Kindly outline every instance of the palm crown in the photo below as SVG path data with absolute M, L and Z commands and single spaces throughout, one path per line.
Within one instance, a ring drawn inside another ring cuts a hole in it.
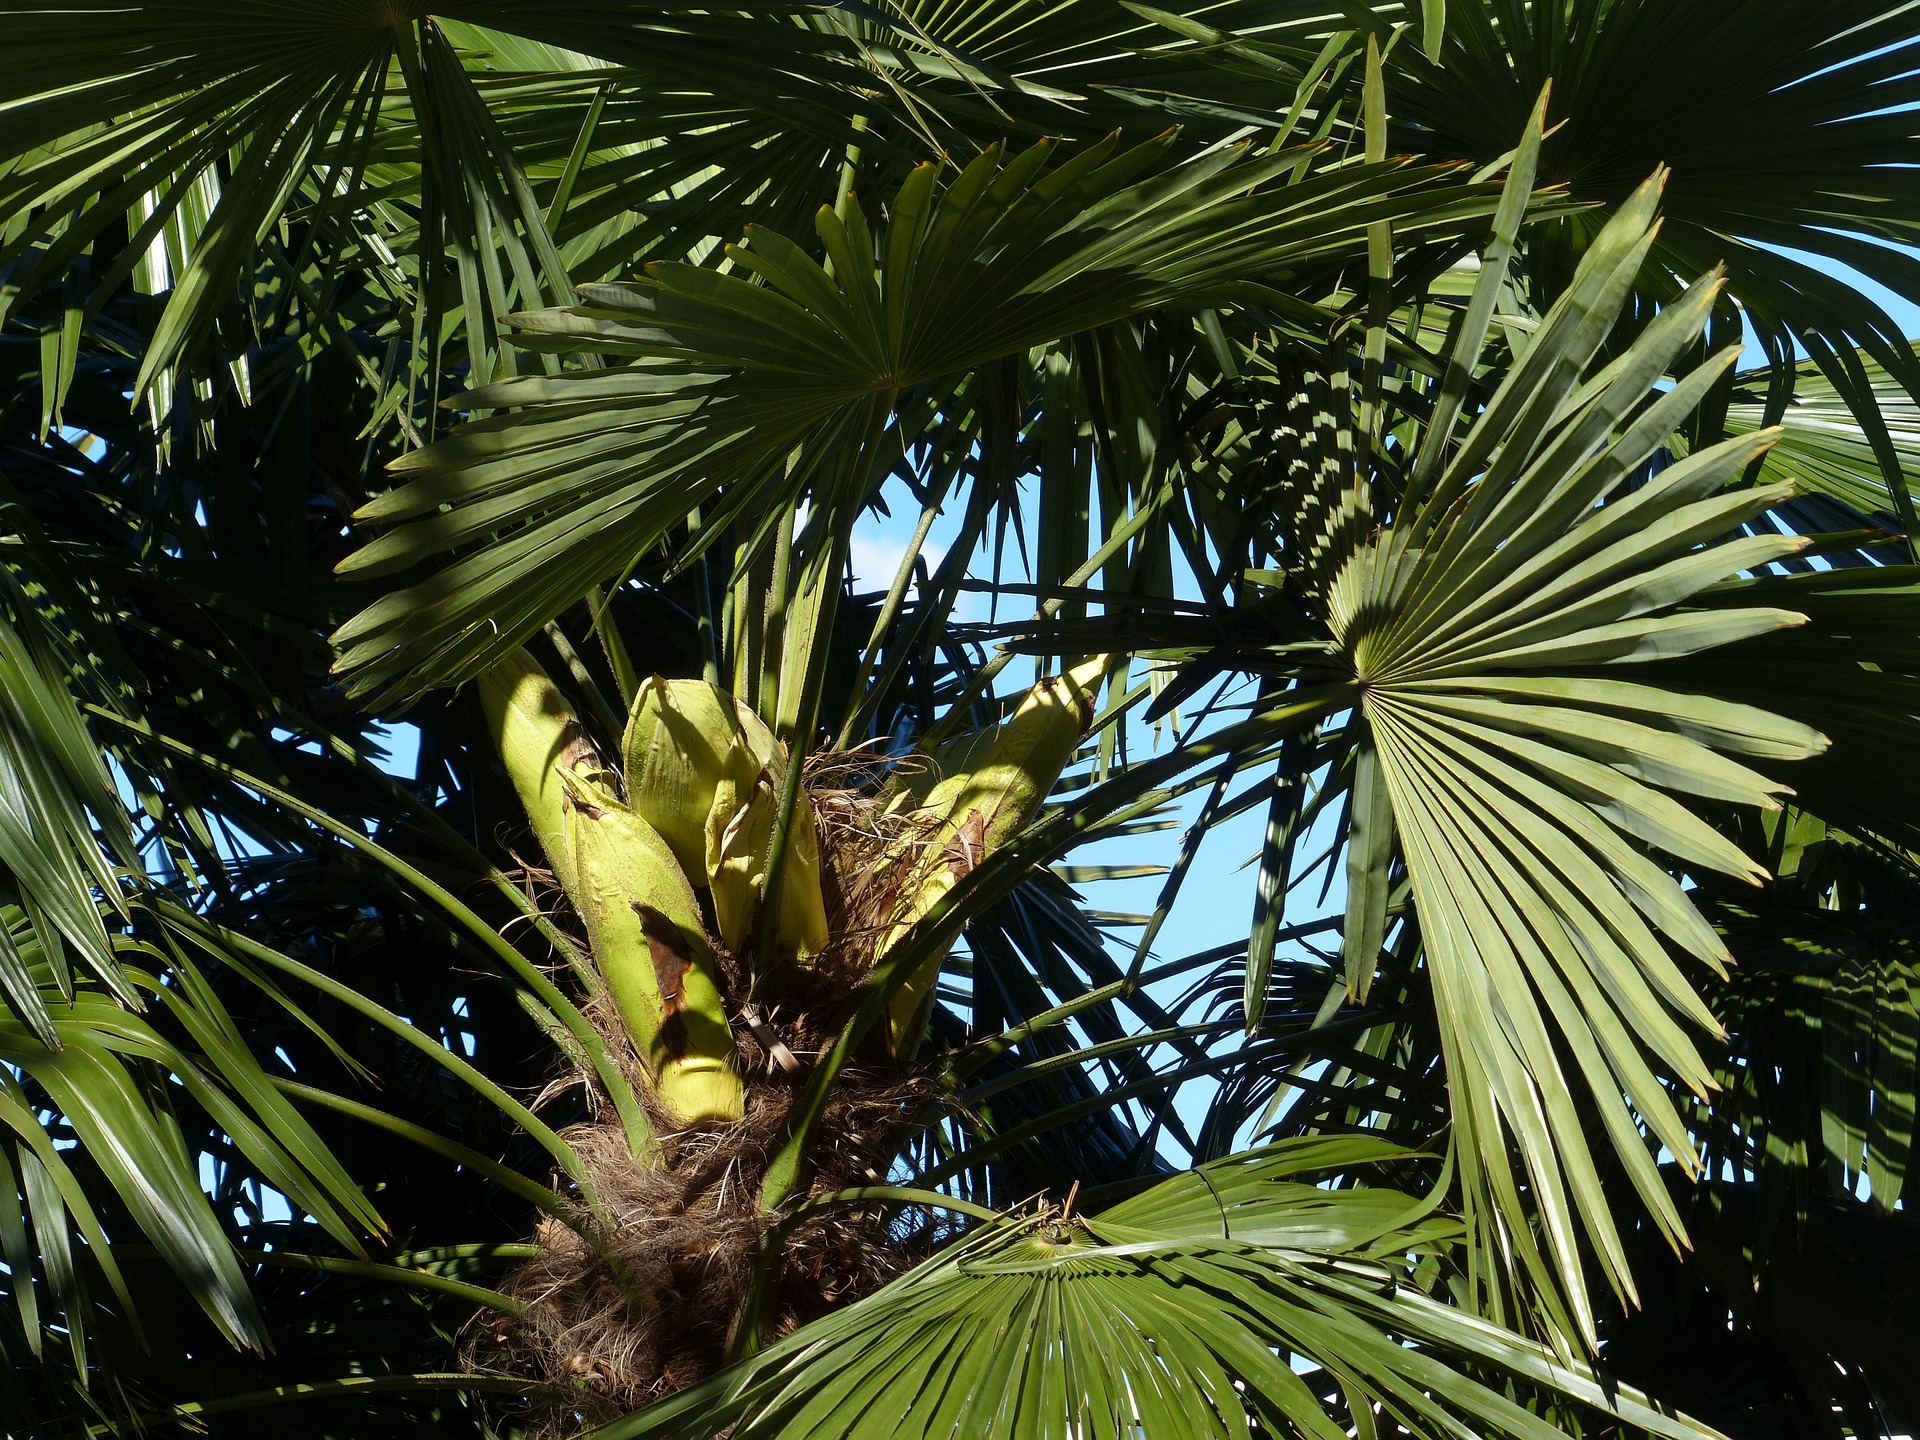
M 7 370 L 0 654 L 0 1238 L 8 1432 L 56 1436 L 175 1421 L 325 1434 L 1248 1436 L 1911 1431 L 1916 1239 L 1902 1203 L 1916 1097 L 1914 692 L 1920 612 L 1908 483 L 1920 365 L 1872 284 L 1913 296 L 1912 16 L 1890 4 L 1604 0 L 1126 5 L 70 4 L 0 6 L 0 348 Z M 1183 935 L 1249 823 L 1244 939 L 1193 947 Z M 855 577 L 854 549 L 881 525 L 904 545 L 892 574 Z

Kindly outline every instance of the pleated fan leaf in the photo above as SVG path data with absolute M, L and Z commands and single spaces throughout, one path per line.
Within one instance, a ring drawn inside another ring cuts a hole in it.
M 1790 395 L 1777 422 L 1783 430 L 1782 440 L 1766 458 L 1762 479 L 1794 478 L 1808 489 L 1842 502 L 1860 515 L 1840 518 L 1817 528 L 1840 530 L 1860 524 L 1860 516 L 1892 518 L 1897 512 L 1900 500 L 1889 490 L 1875 446 L 1850 409 L 1852 402 L 1814 362 L 1806 361 L 1793 368 Z M 1860 352 L 1847 358 L 1859 371 L 1904 472 L 1920 470 L 1920 403 L 1868 353 Z M 1730 434 L 1751 433 L 1766 424 L 1769 395 L 1766 372 L 1738 374 L 1725 422 Z
M 1329 1174 L 1363 1175 L 1409 1154 L 1374 1138 L 1293 1140 L 1187 1172 L 1086 1221 L 1055 1214 L 995 1221 L 868 1299 L 826 1318 L 682 1395 L 593 1432 L 598 1440 L 705 1436 L 729 1421 L 736 1440 L 826 1440 L 905 1435 L 974 1440 L 1249 1440 L 1258 1434 L 1336 1440 L 1347 1432 L 1328 1412 L 1327 1392 L 1418 1437 L 1489 1433 L 1546 1440 L 1563 1433 L 1492 1386 L 1493 1375 L 1544 1389 L 1674 1440 L 1712 1433 L 1659 1411 L 1631 1389 L 1604 1389 L 1584 1367 L 1563 1365 L 1539 1347 L 1428 1298 L 1412 1281 L 1413 1255 L 1444 1252 L 1458 1227 L 1394 1188 L 1327 1188 L 1312 1182 Z
M 357 575 L 389 574 L 453 554 L 450 565 L 364 610 L 333 636 L 354 689 L 400 696 L 465 678 L 701 510 L 700 543 L 734 522 L 750 528 L 804 492 L 824 525 L 848 525 L 887 466 L 919 438 L 919 415 L 978 368 L 1053 340 L 1164 307 L 1208 304 L 1360 254 L 1368 224 L 1392 216 L 1411 239 L 1456 238 L 1485 222 L 1499 190 L 1447 170 L 1380 161 L 1294 175 L 1310 152 L 1253 156 L 1237 146 L 1169 165 L 1170 135 L 1125 150 L 1109 139 L 1058 161 L 1046 142 L 1009 156 L 996 144 L 952 175 L 931 162 L 915 168 L 891 199 L 884 228 L 871 228 L 858 204 L 816 216 L 817 239 L 832 269 L 790 239 L 758 225 L 727 252 L 733 271 L 655 262 L 632 284 L 583 287 L 581 306 L 514 316 L 520 343 L 540 350 L 601 353 L 628 362 L 615 370 L 501 381 L 467 395 L 464 404 L 510 412 L 479 420 L 394 466 L 405 484 L 361 508 L 359 519 L 390 527 L 339 567 Z
M 1658 1145 L 1689 1166 L 1694 1151 L 1659 1073 L 1703 1094 L 1713 1082 L 1693 1035 L 1718 1029 L 1673 951 L 1720 971 L 1729 957 L 1682 887 L 1682 875 L 1717 872 L 1756 882 L 1766 873 L 1697 811 L 1703 806 L 1775 807 L 1786 788 L 1744 762 L 1813 756 L 1827 743 L 1810 727 L 1743 705 L 1633 682 L 1636 663 L 1697 652 L 1803 622 L 1799 613 L 1770 606 L 1687 608 L 1689 598 L 1725 579 L 1795 554 L 1806 542 L 1778 535 L 1722 538 L 1791 492 L 1787 485 L 1740 488 L 1739 477 L 1775 438 L 1769 431 L 1708 447 L 1636 484 L 1675 425 L 1733 359 L 1725 353 L 1661 393 L 1653 388 L 1703 328 L 1720 286 L 1706 276 L 1598 374 L 1583 379 L 1653 236 L 1657 176 L 1608 224 L 1571 286 L 1444 467 L 1430 496 L 1351 559 L 1329 589 L 1328 619 L 1357 679 L 1355 811 L 1348 915 L 1383 912 L 1392 853 L 1403 856 L 1435 991 L 1469 1207 L 1539 1280 L 1554 1272 L 1580 1326 L 1592 1338 L 1580 1260 L 1583 1231 L 1615 1288 L 1630 1296 L 1633 1284 L 1574 1090 L 1585 1090 L 1628 1178 L 1663 1231 L 1678 1245 L 1682 1224 L 1654 1161 Z M 1348 960 L 1360 995 L 1377 942 Z M 1528 1220 L 1537 1208 L 1544 1255 Z M 1380 840 L 1389 813 L 1395 844 Z

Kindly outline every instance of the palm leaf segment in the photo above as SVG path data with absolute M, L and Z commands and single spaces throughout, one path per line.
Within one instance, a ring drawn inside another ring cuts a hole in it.
M 334 281 L 363 268 L 383 293 L 410 308 L 413 347 L 467 362 L 474 380 L 489 378 L 498 341 L 493 317 L 520 306 L 570 298 L 569 275 L 552 234 L 566 205 L 536 202 L 528 164 L 555 170 L 592 133 L 593 97 L 637 62 L 655 89 L 711 75 L 711 54 L 726 52 L 733 80 L 773 106 L 797 74 L 828 91 L 853 72 L 822 32 L 768 22 L 784 5 L 715 13 L 670 6 L 637 17 L 628 6 L 575 7 L 566 14 L 484 0 L 435 5 L 347 0 L 327 6 L 182 0 L 134 9 L 94 0 L 9 7 L 7 43 L 12 64 L 0 84 L 12 166 L 0 180 L 2 314 L 77 272 L 86 288 L 67 297 L 72 319 L 98 311 L 126 280 L 165 303 L 145 347 L 137 389 L 155 388 L 163 415 L 176 367 L 222 325 L 244 334 L 239 298 L 273 266 L 336 337 Z M 545 111 L 529 111 L 511 80 L 487 71 L 526 66 L 547 89 Z M 587 57 L 541 43 L 549 39 L 615 59 L 589 72 Z M 72 381 L 72 345 L 56 390 Z
M 1184 15 L 1133 5 L 1230 72 L 1286 77 L 1309 36 L 1352 53 L 1370 29 L 1380 37 L 1420 19 L 1424 44 L 1398 43 L 1387 49 L 1387 89 L 1399 144 L 1414 154 L 1492 161 L 1506 153 L 1543 87 L 1551 84 L 1560 125 L 1542 155 L 1543 172 L 1578 201 L 1612 209 L 1658 164 L 1675 171 L 1666 227 L 1635 284 L 1641 316 L 1677 297 L 1689 276 L 1725 263 L 1731 281 L 1713 322 L 1715 344 L 1736 339 L 1747 323 L 1768 357 L 1765 423 L 1777 423 L 1794 391 L 1795 354 L 1804 354 L 1842 404 L 1906 527 L 1916 524 L 1900 458 L 1902 437 L 1874 405 L 1888 378 L 1910 396 L 1920 391 L 1920 371 L 1898 321 L 1851 277 L 1832 273 L 1835 261 L 1896 295 L 1914 293 L 1915 188 L 1908 154 L 1920 81 L 1910 61 L 1912 11 L 1895 0 L 1515 0 L 1454 6 L 1371 0 L 1344 9 L 1290 4 L 1280 27 L 1258 28 L 1230 6 Z M 1543 305 L 1561 290 L 1605 213 L 1597 209 L 1533 231 L 1528 240 L 1527 285 Z M 1331 70 L 1335 86 L 1359 69 Z
M 0 710 L 0 859 L 10 896 L 26 913 L 54 995 L 69 1000 L 74 992 L 73 958 L 127 1003 L 138 1003 L 133 986 L 119 970 L 98 897 L 106 902 L 112 921 L 125 920 L 127 895 L 120 875 L 141 873 L 135 836 L 100 749 L 90 734 L 70 686 L 76 663 L 58 647 L 56 629 L 34 611 L 18 580 L 10 580 L 6 614 L 0 613 L 0 687 L 12 702 Z M 46 1044 L 57 1044 L 47 998 L 27 956 L 4 927 L 0 927 L 0 990 L 16 1015 Z M 111 846 L 112 863 L 101 844 Z
M 1745 962 L 1715 1004 L 1733 1038 L 1719 1074 L 1724 1090 L 1703 1120 L 1702 1148 L 1709 1160 L 1731 1160 L 1737 1173 L 1756 1175 L 1762 1213 L 1771 1216 L 1793 1208 L 1803 1221 L 1808 1208 L 1809 1174 L 1825 1172 L 1828 1195 L 1860 1197 L 1863 1186 L 1877 1209 L 1893 1212 L 1906 1185 L 1917 1104 L 1916 1055 L 1920 1055 L 1920 928 L 1920 885 L 1903 862 L 1804 813 L 1790 810 L 1766 825 L 1779 879 L 1760 894 L 1721 895 L 1718 916 Z
M 37 1356 L 47 1335 L 63 1335 L 83 1373 L 93 1319 L 81 1254 L 90 1256 L 136 1336 L 141 1336 L 140 1310 L 118 1256 L 138 1238 L 123 1225 L 136 1226 L 225 1337 L 237 1345 L 268 1348 L 267 1329 L 227 1230 L 208 1196 L 172 1105 L 182 1101 L 207 1113 L 247 1164 L 352 1254 L 364 1257 L 361 1235 L 383 1233 L 382 1220 L 315 1130 L 271 1081 L 198 965 L 177 945 L 169 955 L 125 936 L 116 942 L 117 974 L 147 1008 L 144 1014 L 89 985 L 53 1008 L 52 1035 L 45 1039 L 15 1018 L 0 1019 L 0 1252 L 16 1281 L 11 1289 L 22 1332 Z M 0 909 L 0 934 L 42 992 L 41 1009 L 58 993 L 47 957 L 21 910 Z M 125 1219 L 102 1222 L 94 1176 L 105 1182 Z M 197 949 L 208 945 L 198 926 L 174 927 L 165 911 L 151 917 Z M 49 1134 L 48 1110 L 78 1143 L 84 1166 Z
M 1784 788 L 1733 757 L 1797 759 L 1825 748 L 1814 729 L 1742 705 L 1631 682 L 1618 667 L 1692 653 L 1802 622 L 1798 613 L 1764 606 L 1685 608 L 1689 598 L 1727 578 L 1795 553 L 1804 541 L 1771 535 L 1715 542 L 1791 487 L 1729 488 L 1773 438 L 1767 432 L 1706 448 L 1634 485 L 1667 436 L 1734 358 L 1727 352 L 1648 401 L 1650 389 L 1702 329 L 1719 289 L 1715 278 L 1700 280 L 1623 354 L 1585 382 L 1581 378 L 1626 297 L 1653 236 L 1657 178 L 1638 192 L 1596 241 L 1570 288 L 1456 450 L 1430 436 L 1413 472 L 1436 476 L 1428 499 L 1354 552 L 1329 589 L 1328 619 L 1358 683 L 1348 940 L 1350 988 L 1363 997 L 1384 926 L 1393 833 L 1408 874 L 1438 1006 L 1468 1210 L 1498 1238 L 1496 1251 L 1547 1279 L 1506 1146 L 1518 1146 L 1553 1266 L 1590 1339 L 1578 1255 L 1582 1227 L 1615 1286 L 1631 1295 L 1632 1280 L 1570 1088 L 1569 1062 L 1589 1092 L 1626 1173 L 1669 1238 L 1682 1228 L 1636 1118 L 1684 1164 L 1693 1148 L 1645 1053 L 1697 1093 L 1713 1083 L 1683 1024 L 1718 1028 L 1667 947 L 1719 970 L 1728 956 L 1674 873 L 1715 871 L 1757 882 L 1765 873 L 1679 799 L 1772 808 Z
M 978 366 L 1159 306 L 1206 304 L 1356 253 L 1370 223 L 1399 216 L 1416 239 L 1458 238 L 1491 210 L 1493 187 L 1447 180 L 1452 171 L 1387 163 L 1343 166 L 1289 181 L 1304 152 L 1252 158 L 1236 147 L 1168 168 L 1166 138 L 1123 151 L 1103 142 L 1046 171 L 1051 147 L 1041 144 L 1007 161 L 994 146 L 940 187 L 938 166 L 919 166 L 898 191 L 878 242 L 857 205 L 816 218 L 830 270 L 783 236 L 754 227 L 745 246 L 728 249 L 734 272 L 659 262 L 635 285 L 584 287 L 582 307 L 515 316 L 522 343 L 544 350 L 601 352 L 635 362 L 606 372 L 508 380 L 467 395 L 464 404 L 514 412 L 477 421 L 395 466 L 407 483 L 363 508 L 359 518 L 391 527 L 341 568 L 357 575 L 389 574 L 451 551 L 470 551 L 428 579 L 381 599 L 334 636 L 358 691 L 412 691 L 458 680 L 501 653 L 702 509 L 704 538 L 741 516 L 763 517 L 807 490 L 821 525 L 848 526 L 875 482 Z
M 1801 255 L 1846 265 L 1896 293 L 1913 293 L 1915 194 L 1910 170 L 1898 163 L 1913 141 L 1912 105 L 1920 89 L 1910 58 L 1911 11 L 1892 0 L 1770 0 L 1735 5 L 1708 0 L 1535 0 L 1531 4 L 1461 5 L 1449 13 L 1444 54 L 1430 61 L 1413 46 L 1396 47 L 1395 116 L 1419 128 L 1427 154 L 1498 156 L 1542 85 L 1552 80 L 1557 108 L 1571 121 L 1547 144 L 1542 167 L 1580 199 L 1615 205 L 1657 163 L 1674 169 L 1669 222 L 1636 286 L 1646 299 L 1665 304 L 1687 277 L 1716 262 L 1726 262 L 1739 318 L 1723 303 L 1715 332 L 1736 339 L 1741 317 L 1752 326 L 1771 363 L 1768 423 L 1776 422 L 1791 394 L 1795 350 L 1808 355 L 1853 413 L 1908 527 L 1915 519 L 1892 437 L 1876 408 L 1869 358 L 1914 393 L 1920 372 L 1898 323 L 1858 285 Z M 1551 292 L 1595 227 L 1583 216 L 1533 240 L 1530 268 Z
M 1816 362 L 1808 360 L 1793 368 L 1791 400 L 1776 420 L 1783 432 L 1781 442 L 1766 456 L 1759 478 L 1771 481 L 1791 476 L 1813 494 L 1799 498 L 1783 511 L 1795 530 L 1810 534 L 1842 532 L 1863 528 L 1863 516 L 1895 529 L 1899 500 L 1889 489 L 1873 443 L 1852 414 L 1858 395 L 1838 389 Z M 1863 377 L 1904 475 L 1920 471 L 1920 406 L 1902 384 L 1863 351 L 1848 360 Z M 1767 425 L 1767 371 L 1737 373 L 1724 422 L 1728 434 L 1748 434 Z M 1838 510 L 1825 497 L 1842 502 Z
M 1544 1350 L 1427 1298 L 1413 1281 L 1416 1255 L 1431 1264 L 1458 1229 L 1393 1188 L 1321 1189 L 1309 1177 L 1407 1159 L 1406 1152 L 1366 1138 L 1288 1142 L 1191 1171 L 1086 1221 L 1053 1215 L 994 1223 L 869 1299 L 829 1317 L 700 1386 L 595 1433 L 602 1440 L 705 1436 L 730 1421 L 739 1440 L 895 1436 L 1116 1440 L 1135 1435 L 1221 1440 L 1271 1433 L 1334 1440 L 1348 1433 L 1328 1415 L 1328 1395 L 1375 1424 L 1376 1414 L 1416 1435 L 1496 1433 L 1544 1440 L 1561 1432 L 1458 1367 L 1463 1364 L 1613 1409 L 1629 1423 L 1663 1436 L 1699 1435 L 1626 1390 L 1604 1394 L 1587 1371 L 1555 1362 Z M 1303 1376 L 1288 1360 L 1295 1355 L 1315 1362 Z

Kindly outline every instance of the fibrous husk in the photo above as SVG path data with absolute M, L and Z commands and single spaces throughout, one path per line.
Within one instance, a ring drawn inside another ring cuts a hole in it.
M 501 1288 L 526 1306 L 519 1317 L 486 1316 L 468 1345 L 470 1362 L 558 1386 L 574 1398 L 540 1417 L 534 1433 L 560 1437 L 580 1424 L 641 1408 L 719 1369 L 772 1219 L 757 1210 L 759 1182 L 798 1086 L 770 1082 L 748 1086 L 745 1116 L 733 1126 L 696 1132 L 663 1164 L 636 1160 L 618 1126 L 595 1123 L 564 1131 L 596 1187 L 609 1222 L 581 1234 L 552 1218 L 542 1219 L 533 1237 L 541 1252 L 509 1275 Z M 834 1204 L 811 1213 L 783 1237 L 771 1292 L 772 1338 L 874 1291 L 925 1255 L 946 1234 L 918 1214 L 891 1225 L 880 1207 Z M 837 1088 L 812 1165 L 811 1195 L 879 1181 L 900 1140 L 939 1100 L 931 1079 L 869 1072 L 850 1076 Z

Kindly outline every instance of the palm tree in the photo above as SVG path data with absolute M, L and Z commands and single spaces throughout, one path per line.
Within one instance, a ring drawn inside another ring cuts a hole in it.
M 6 1433 L 51 1437 L 197 1425 L 251 1435 L 1250 1436 L 1911 1434 L 1920 1242 L 1902 1200 L 1920 1083 L 1920 772 L 1912 765 L 1920 606 L 1907 467 L 1920 453 L 1920 361 L 1878 293 L 1915 298 L 1914 16 L 1886 0 L 1613 0 L 822 5 L 156 4 L 0 4 L 0 428 L 6 547 L 0 607 L 0 1290 Z M 876 534 L 898 544 L 891 575 L 852 563 Z M 1245 934 L 1186 942 L 1227 903 Z

